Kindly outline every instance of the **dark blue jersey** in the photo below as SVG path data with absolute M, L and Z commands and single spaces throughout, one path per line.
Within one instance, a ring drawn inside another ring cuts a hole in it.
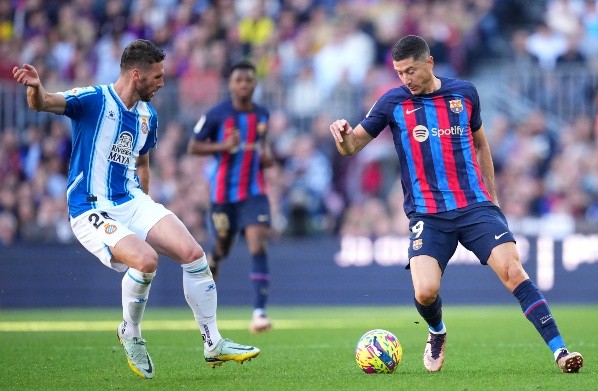
M 402 182 L 404 194 L 404 211 L 409 216 L 412 212 L 427 213 L 436 213 L 461 208 L 492 200 L 483 182 L 473 143 L 472 133 L 480 129 L 482 125 L 478 93 L 473 84 L 465 81 L 441 77 L 441 88 L 429 94 L 414 95 L 404 86 L 389 90 L 374 105 L 361 124 L 372 137 L 377 137 L 380 132 L 389 126 L 393 136 L 395 147 L 400 160 Z
M 239 147 L 233 152 L 221 152 L 216 154 L 217 168 L 212 176 L 210 194 L 212 202 L 219 204 L 242 201 L 248 197 L 267 193 L 259 156 L 259 147 L 266 135 L 269 116 L 268 110 L 256 104 L 252 111 L 244 112 L 239 111 L 234 108 L 231 100 L 227 100 L 218 104 L 201 117 L 194 129 L 194 138 L 199 141 L 210 140 L 216 142 L 222 142 L 232 131 L 236 130 L 240 131 L 241 141 Z

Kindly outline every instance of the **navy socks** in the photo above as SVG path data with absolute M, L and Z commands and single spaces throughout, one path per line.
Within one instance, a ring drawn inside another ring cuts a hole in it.
M 419 313 L 429 326 L 431 332 L 439 333 L 443 331 L 444 327 L 444 323 L 442 321 L 442 301 L 439 294 L 436 299 L 432 304 L 428 306 L 424 306 L 421 304 L 414 298 L 414 302 L 417 309 Z
M 566 347 L 545 299 L 539 290 L 532 281 L 529 279 L 517 286 L 512 294 L 518 299 L 524 314 L 529 321 L 533 324 L 549 347 L 554 352 L 559 349 Z

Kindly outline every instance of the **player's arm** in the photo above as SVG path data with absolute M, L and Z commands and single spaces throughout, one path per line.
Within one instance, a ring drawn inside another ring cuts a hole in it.
M 274 163 L 274 154 L 270 143 L 268 140 L 267 133 L 261 140 L 259 147 L 259 152 L 260 164 L 265 168 L 271 167 Z
M 474 146 L 484 182 L 494 204 L 499 206 L 499 204 L 496 193 L 494 167 L 489 145 L 482 126 L 479 130 L 473 133 Z
M 149 194 L 149 178 L 150 174 L 149 163 L 149 152 L 139 156 L 136 161 L 136 173 L 139 179 L 140 186 L 144 193 Z
M 190 139 L 187 147 L 187 151 L 189 154 L 204 155 L 210 155 L 223 152 L 233 152 L 237 148 L 240 143 L 240 134 L 238 130 L 234 130 L 221 142 L 214 142 L 207 140 L 199 140 L 192 138 Z
M 337 150 L 344 156 L 348 156 L 353 155 L 365 147 L 373 138 L 360 124 L 354 129 L 351 126 L 345 119 L 340 119 L 333 122 L 330 126 L 330 130 L 334 138 Z
M 233 153 L 239 145 L 241 141 L 240 132 L 236 129 L 232 130 L 228 130 L 222 142 L 213 142 L 220 124 L 215 120 L 207 115 L 202 115 L 193 128 L 193 133 L 190 139 L 187 148 L 187 152 L 190 154 L 203 155 L 211 155 L 224 152 L 229 152 Z
M 66 104 L 66 100 L 62 94 L 47 92 L 42 85 L 37 70 L 32 66 L 28 64 L 24 64 L 22 68 L 16 67 L 13 68 L 13 77 L 17 82 L 27 86 L 27 101 L 30 108 L 37 111 L 52 112 L 50 113 L 61 114 L 65 113 Z

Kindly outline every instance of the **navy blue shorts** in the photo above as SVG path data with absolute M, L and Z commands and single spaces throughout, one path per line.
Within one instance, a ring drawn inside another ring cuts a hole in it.
M 269 203 L 267 196 L 263 195 L 257 195 L 236 203 L 216 204 L 211 205 L 210 219 L 214 230 L 218 237 L 229 237 L 239 232 L 243 232 L 247 226 L 260 224 L 270 226 L 271 217 Z
M 508 226 L 507 221 L 500 208 L 490 203 L 484 203 L 470 208 L 432 214 L 413 214 L 410 218 L 409 226 L 410 230 L 410 244 L 408 253 L 409 259 L 416 256 L 423 255 L 431 256 L 437 260 L 443 272 L 454 253 L 459 242 L 467 249 L 473 252 L 483 265 L 486 264 L 493 248 L 503 243 L 516 241 Z

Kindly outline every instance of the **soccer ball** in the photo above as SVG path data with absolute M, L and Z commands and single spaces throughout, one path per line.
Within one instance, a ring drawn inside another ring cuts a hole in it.
M 402 348 L 396 336 L 390 332 L 382 329 L 375 329 L 367 332 L 360 338 L 356 346 L 355 353 L 356 362 L 363 371 L 368 374 L 377 373 L 392 373 L 401 361 L 402 357 Z

